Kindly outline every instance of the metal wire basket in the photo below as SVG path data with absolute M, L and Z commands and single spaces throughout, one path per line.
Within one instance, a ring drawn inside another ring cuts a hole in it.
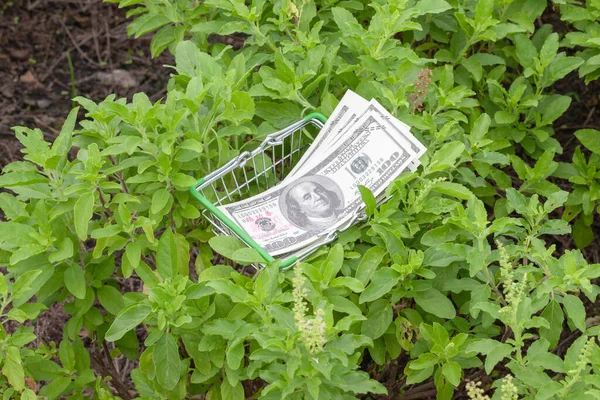
M 216 207 L 247 198 L 262 192 L 282 181 L 308 148 L 311 140 L 304 130 L 312 126 L 321 129 L 328 118 L 319 113 L 311 113 L 301 120 L 277 132 L 270 134 L 255 150 L 242 153 L 218 169 L 200 179 L 190 189 L 191 194 L 205 207 L 201 214 L 212 224 L 214 234 L 235 236 L 259 253 L 266 263 L 272 262 L 276 259 L 259 245 L 240 227 Z M 279 256 L 282 269 L 287 269 L 298 261 L 307 257 L 321 246 L 332 241 L 337 237 L 337 233 L 353 223 L 359 216 L 357 215 L 353 220 L 341 227 L 320 233 L 320 238 L 316 243 L 291 254 Z M 260 268 L 265 264 L 260 264 L 253 267 Z

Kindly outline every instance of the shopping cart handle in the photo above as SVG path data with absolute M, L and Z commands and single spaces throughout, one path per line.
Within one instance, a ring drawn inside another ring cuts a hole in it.
M 314 112 L 309 114 L 304 117 L 304 120 L 316 119 L 323 123 L 324 125 L 327 121 L 327 116 L 326 118 L 323 114 L 316 112 Z

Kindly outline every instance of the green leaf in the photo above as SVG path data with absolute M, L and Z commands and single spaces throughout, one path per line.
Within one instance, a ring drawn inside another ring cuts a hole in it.
M 449 224 L 445 224 L 432 229 L 426 232 L 421 238 L 421 243 L 424 245 L 433 247 L 446 242 L 454 240 L 460 232 L 459 230 Z
M 327 257 L 323 263 L 322 272 L 322 283 L 328 284 L 337 274 L 341 268 L 343 264 L 344 258 L 344 250 L 342 245 L 338 243 L 331 249 Z
M 171 198 L 171 195 L 168 189 L 163 188 L 158 190 L 153 194 L 151 204 L 151 208 L 150 210 L 152 214 L 158 214 L 167 204 Z
M 159 30 L 153 35 L 152 40 L 150 44 L 150 48 L 152 57 L 158 57 L 169 45 L 177 40 L 176 31 L 177 27 L 171 26 L 165 26 Z
M 10 264 L 15 265 L 21 261 L 26 260 L 38 254 L 43 253 L 46 249 L 45 247 L 38 244 L 27 244 L 14 251 L 10 258 Z
M 456 160 L 461 154 L 465 149 L 465 145 L 461 142 L 452 142 L 444 145 L 442 148 L 435 152 L 430 161 L 431 171 L 437 171 L 452 167 L 453 167 Z
M 1 271 L 0 273 L 0 298 L 6 298 L 8 294 L 8 290 L 7 281 L 5 276 Z
M 600 131 L 593 129 L 582 129 L 575 132 L 575 135 L 580 142 L 588 149 L 594 153 L 600 154 Z
M 85 241 L 87 238 L 88 224 L 93 214 L 95 197 L 94 192 L 87 192 L 82 194 L 77 201 L 74 208 L 74 219 L 75 229 L 78 236 L 80 240 Z
M 538 107 L 538 111 L 542 112 L 541 125 L 547 125 L 551 124 L 566 112 L 570 105 L 572 101 L 571 97 L 563 95 L 549 95 L 542 101 Z
M 153 362 L 156 369 L 156 377 L 158 384 L 168 390 L 174 389 L 178 382 L 180 377 L 181 367 L 181 363 L 179 355 L 179 351 L 177 343 L 171 334 L 167 332 L 158 340 L 154 346 L 153 355 Z
M 13 388 L 18 391 L 22 391 L 25 387 L 24 376 L 24 372 L 21 360 L 19 348 L 10 346 L 7 349 L 3 364 L 2 371 L 3 375 L 7 378 L 9 385 Z
M 239 124 L 245 121 L 250 120 L 254 117 L 255 109 L 255 105 L 253 100 L 249 93 L 240 91 L 238 91 L 233 93 L 231 97 L 231 101 L 228 106 L 227 112 L 225 114 L 229 119 Z
M 225 294 L 229 296 L 234 302 L 242 302 L 246 301 L 249 295 L 247 291 L 241 287 L 229 281 L 221 280 L 216 281 L 211 281 L 207 282 L 207 286 L 212 287 L 217 293 L 221 294 Z
M 547 66 L 553 61 L 557 54 L 559 47 L 559 40 L 557 32 L 552 32 L 546 39 L 540 51 L 540 61 L 543 67 Z
M 51 381 L 44 389 L 47 389 L 45 393 L 49 400 L 53 400 L 57 398 L 63 394 L 67 388 L 71 383 L 71 378 L 66 376 L 58 376 Z
M 68 259 L 72 257 L 74 253 L 74 248 L 72 240 L 68 237 L 65 237 L 60 243 L 58 249 L 50 254 L 49 253 L 48 260 L 53 263 L 54 263 Z
M 11 222 L 0 222 L 0 241 L 9 243 L 18 246 L 24 246 L 32 243 L 32 237 L 36 232 L 31 226 L 24 224 L 17 223 Z
M 499 110 L 501 111 L 497 111 L 494 115 L 495 122 L 501 125 L 508 125 L 514 123 L 517 119 L 518 115 L 504 110 Z
M 362 334 L 372 339 L 376 339 L 382 336 L 387 330 L 393 319 L 393 310 L 388 300 L 384 299 L 380 299 L 370 304 L 367 316 L 367 320 L 362 323 Z
M 49 147 L 49 143 L 45 141 L 43 133 L 38 129 L 31 129 L 23 127 L 14 127 L 15 135 L 25 148 L 21 151 L 26 155 L 24 158 L 33 162 L 38 165 L 43 166 L 50 155 Z
M 67 288 L 76 298 L 80 299 L 84 299 L 86 294 L 86 286 L 84 274 L 82 268 L 76 264 L 68 266 L 64 273 L 64 283 Z
M 566 312 L 568 318 L 572 321 L 576 328 L 585 333 L 586 327 L 586 313 L 585 308 L 581 300 L 577 297 L 573 295 L 568 294 L 563 297 L 562 302 Z
M 474 21 L 478 31 L 482 31 L 487 28 L 489 22 L 492 18 L 493 11 L 494 7 L 494 0 L 482 0 L 477 3 L 474 17 Z
M 183 173 L 175 173 L 171 179 L 171 181 L 177 188 L 186 189 L 193 185 L 197 183 L 197 180 L 191 176 Z
M 319 393 L 320 389 L 321 381 L 320 379 L 316 377 L 312 377 L 306 381 L 306 385 L 308 389 L 308 391 L 312 399 L 318 399 L 319 397 Z
M 167 17 L 161 14 L 156 14 L 152 13 L 141 17 L 137 20 L 130 24 L 128 31 L 134 33 L 134 37 L 137 38 L 145 34 L 155 30 L 169 23 L 171 21 Z
M 542 337 L 550 342 L 550 349 L 554 348 L 558 343 L 561 334 L 563 330 L 562 328 L 564 317 L 561 307 L 556 300 L 551 300 L 540 316 L 548 321 L 550 327 L 540 327 L 540 337 Z
M 474 124 L 470 134 L 476 144 L 477 143 L 484 139 L 485 136 L 488 132 L 491 121 L 489 115 L 484 113 L 476 120 Z
M 13 301 L 18 299 L 28 291 L 31 289 L 33 283 L 36 279 L 42 272 L 41 270 L 37 269 L 26 272 L 17 278 L 12 287 L 11 297 Z
M 68 154 L 72 147 L 72 138 L 79 109 L 79 107 L 74 107 L 67 117 L 63 125 L 60 134 L 56 138 L 52 146 L 52 153 L 56 156 L 60 157 L 60 161 L 58 163 L 58 169 L 62 169 L 68 161 Z
M 328 299 L 333 306 L 333 310 L 345 313 L 349 315 L 362 316 L 362 312 L 359 307 L 355 305 L 355 303 L 345 297 L 339 296 L 328 296 Z M 332 285 L 335 281 L 335 278 L 332 282 Z
M 443 12 L 452 8 L 450 4 L 444 0 L 428 0 L 426 1 L 420 1 L 415 4 L 414 8 L 418 15 L 429 14 L 435 14 Z
M 482 81 L 481 80 L 483 72 L 483 69 L 480 63 L 477 59 L 473 57 L 469 57 L 469 58 L 463 61 L 462 64 L 469 72 L 473 77 L 476 82 Z
M 396 271 L 388 267 L 387 268 L 383 268 L 375 272 L 368 287 L 362 292 L 359 299 L 359 303 L 371 302 L 381 297 L 389 292 L 398 283 L 400 276 Z
M 330 283 L 330 287 L 346 287 L 353 291 L 353 292 L 358 293 L 362 292 L 365 288 L 363 284 L 359 280 L 355 278 L 344 276 L 340 276 L 333 279 Z
M 561 53 L 549 66 L 547 70 L 548 81 L 547 84 L 548 85 L 558 80 L 563 78 L 572 71 L 579 67 L 585 61 L 581 58 L 572 56 L 564 57 L 559 57 L 565 53 Z
M 137 242 L 131 242 L 127 244 L 123 259 L 122 260 L 122 268 L 124 278 L 129 278 L 134 270 L 138 267 L 141 257 L 141 245 Z
M 162 278 L 172 277 L 179 273 L 183 275 L 187 276 L 189 269 L 189 245 L 187 241 L 178 234 L 172 232 L 170 228 L 167 228 L 159 240 L 158 252 L 157 250 L 156 256 L 157 270 Z
M 258 252 L 258 251 L 252 248 L 245 247 L 235 251 L 230 258 L 234 261 L 240 264 L 245 265 L 256 263 L 265 263 L 264 259 Z
M 302 109 L 294 103 L 288 102 L 284 102 L 280 103 L 267 101 L 260 101 L 255 104 L 255 112 L 258 116 L 271 124 L 276 128 L 283 128 L 297 121 L 301 117 Z
M 474 195 L 469 189 L 462 185 L 457 183 L 442 181 L 444 182 L 439 182 L 434 185 L 433 190 L 439 193 L 445 194 L 459 199 L 466 200 L 470 199 Z
M 217 79 L 223 76 L 223 72 L 217 58 L 205 52 L 200 51 L 195 43 L 188 41 L 178 43 L 176 51 L 177 70 L 179 71 L 180 67 L 180 49 L 184 43 L 188 53 L 186 62 L 192 64 L 192 70 L 187 72 L 191 76 L 201 76 L 205 79 L 209 78 L 212 79 Z
M 296 80 L 296 78 L 293 64 L 283 56 L 281 50 L 278 50 L 275 54 L 275 68 L 277 72 L 277 75 L 282 81 L 293 84 Z
M 95 229 L 90 233 L 90 237 L 94 239 L 110 238 L 111 237 L 117 236 L 122 230 L 122 228 L 118 225 L 108 225 L 106 226 L 101 228 Z
M 355 278 L 359 280 L 364 286 L 368 283 L 375 271 L 381 262 L 387 251 L 380 247 L 376 246 L 369 249 L 364 255 L 358 267 L 357 268 Z
M 26 210 L 25 204 L 20 201 L 14 196 L 8 193 L 0 193 L 0 208 L 3 212 L 6 217 L 11 220 L 15 220 L 22 217 L 26 217 L 29 215 Z
M 429 367 L 422 370 L 416 370 L 416 371 L 409 368 L 407 374 L 407 378 L 406 383 L 411 385 L 417 383 L 419 383 L 429 378 L 433 373 L 434 369 L 433 367 Z
M 123 337 L 124 334 L 137 326 L 151 313 L 151 307 L 145 303 L 133 303 L 122 310 L 113 322 L 107 332 L 105 339 L 108 341 L 116 341 Z
M 441 318 L 452 319 L 456 317 L 456 311 L 452 302 L 444 295 L 436 289 L 432 288 L 426 290 L 417 292 L 415 294 L 415 302 L 425 311 Z
M 200 273 L 198 278 L 198 282 L 203 282 L 222 279 L 227 281 L 231 276 L 234 271 L 232 267 L 225 265 L 217 265 L 215 266 L 211 266 L 207 268 Z
M 17 171 L 15 172 L 5 173 L 0 176 L 0 187 L 10 187 L 24 185 L 28 185 L 38 183 L 45 183 L 49 180 L 36 172 L 32 171 Z
M 544 204 L 544 211 L 549 214 L 556 209 L 563 206 L 567 200 L 569 195 L 567 191 L 560 190 L 548 196 L 547 200 Z
M 333 7 L 331 10 L 335 21 L 339 28 L 343 32 L 348 32 L 348 25 L 350 24 L 355 25 L 359 25 L 356 19 L 349 10 L 341 7 Z
M 525 67 L 533 67 L 534 63 L 534 59 L 538 56 L 537 50 L 529 38 L 521 33 L 514 35 L 514 42 L 515 40 L 516 54 L 517 58 L 520 64 Z
M 366 210 L 365 211 L 367 215 L 368 216 L 372 216 L 374 213 L 376 208 L 377 202 L 375 197 L 371 191 L 366 187 L 362 185 L 358 185 L 358 188 L 361 195 L 362 199 L 366 206 Z
M 429 353 L 424 353 L 420 355 L 417 359 L 410 363 L 409 370 L 420 370 L 429 368 L 436 365 L 439 361 L 439 357 L 432 353 L 428 352 Z
M 442 368 L 442 372 L 451 384 L 456 387 L 460 384 L 461 380 L 462 372 L 461 366 L 455 361 L 451 361 L 444 364 Z
M 253 286 L 254 294 L 258 301 L 263 302 L 271 298 L 276 291 L 278 286 L 279 269 L 280 262 L 274 262 L 269 264 L 264 268 L 258 272 L 258 276 L 255 281 Z
M 37 397 L 35 393 L 32 389 L 25 389 L 21 394 L 21 400 L 37 400 Z
M 553 161 L 555 154 L 553 149 L 546 150 L 539 158 L 533 170 L 533 179 L 543 179 L 549 176 L 553 172 L 554 172 L 559 165 Z
M 202 325 L 201 329 L 204 334 L 208 335 L 212 335 L 219 336 L 225 339 L 232 340 L 236 331 L 239 327 L 246 324 L 245 322 L 239 319 L 235 320 L 229 320 L 221 318 L 212 321 L 208 323 Z
M 232 259 L 233 255 L 236 251 L 247 247 L 243 242 L 236 238 L 229 236 L 216 236 L 209 239 L 209 244 L 212 249 L 218 253 L 228 258 Z
M 249 31 L 249 23 L 245 21 L 231 21 L 224 24 L 219 28 L 218 33 L 220 35 L 230 35 L 234 33 Z
M 75 352 L 72 344 L 69 340 L 63 339 L 60 343 L 59 350 L 59 354 L 60 360 L 63 366 L 64 367 L 71 371 L 74 371 L 76 362 L 75 357 Z
M 99 302 L 106 311 L 113 315 L 118 315 L 122 311 L 125 306 L 122 295 L 117 289 L 112 286 L 108 285 L 104 285 L 96 290 Z
M 245 396 L 244 395 L 244 390 L 241 382 L 237 382 L 237 384 L 233 386 L 230 384 L 228 379 L 224 379 L 221 384 L 221 396 L 223 400 L 244 400 Z
M 227 365 L 233 370 L 239 369 L 245 353 L 244 350 L 244 339 L 240 338 L 235 340 L 231 342 L 227 349 L 226 354 Z
M 528 202 L 524 195 L 520 193 L 516 190 L 512 188 L 506 189 L 506 195 L 509 205 L 520 214 L 524 215 L 528 214 Z
M 586 225 L 583 218 L 578 218 L 573 227 L 573 238 L 578 248 L 581 249 L 585 248 L 591 244 L 594 239 L 594 233 L 590 226 Z
M 496 365 L 506 357 L 508 357 L 512 352 L 514 348 L 510 345 L 503 343 L 496 342 L 496 344 L 489 347 L 486 350 L 485 370 L 487 374 L 491 373 Z
M 215 20 L 211 21 L 203 21 L 194 25 L 190 30 L 190 32 L 196 33 L 209 34 L 214 33 L 218 33 L 219 29 L 224 23 L 224 21 Z M 224 9 L 230 5 L 227 3 L 222 3 Z

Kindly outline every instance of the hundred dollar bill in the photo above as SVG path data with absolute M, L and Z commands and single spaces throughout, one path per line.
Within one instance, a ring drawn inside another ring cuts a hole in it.
M 284 182 L 291 180 L 294 176 L 303 174 L 312 167 L 314 158 L 313 153 L 318 150 L 321 153 L 326 152 L 346 139 L 348 135 L 352 134 L 353 130 L 363 115 L 368 112 L 376 112 L 376 118 L 385 119 L 391 124 L 392 128 L 391 132 L 410 144 L 412 151 L 416 153 L 416 159 L 407 166 L 407 170 L 415 171 L 419 164 L 418 160 L 426 151 L 425 146 L 410 133 L 410 127 L 394 117 L 379 103 L 373 99 L 368 102 L 349 90 L 345 96 L 349 93 L 353 93 L 352 100 L 357 106 L 344 113 L 344 117 L 340 118 L 334 111 L 335 121 L 330 128 L 318 146 L 312 145 L 295 167 L 285 178 Z M 356 100 L 356 96 L 364 101 Z
M 260 194 L 248 199 L 219 207 L 222 211 L 242 228 L 260 245 L 273 255 L 280 255 L 303 247 L 320 239 L 323 233 L 329 232 L 342 225 L 353 217 L 357 211 L 364 206 L 357 185 L 364 185 L 377 196 L 399 175 L 416 156 L 410 142 L 395 133 L 395 128 L 388 119 L 382 117 L 382 112 L 376 104 L 371 104 L 356 124 L 351 134 L 334 149 L 324 155 L 305 173 L 288 182 L 284 182 Z
M 311 145 L 300 160 L 296 164 L 283 181 L 296 175 L 305 163 L 312 158 L 315 151 L 323 152 L 331 148 L 330 144 L 325 144 L 333 133 L 338 130 L 340 126 L 346 126 L 349 122 L 353 120 L 365 110 L 369 103 L 368 101 L 349 89 L 344 95 Z
M 337 125 L 327 136 L 320 146 L 326 148 L 335 146 L 336 143 L 343 139 L 351 130 L 354 125 L 366 111 L 369 105 L 376 105 L 382 117 L 389 119 L 394 127 L 396 132 L 403 136 L 405 140 L 409 141 L 414 151 L 417 152 L 417 156 L 422 155 L 426 150 L 424 146 L 410 133 L 410 127 L 401 121 L 392 116 L 380 103 L 373 99 L 368 102 L 364 99 L 362 103 L 356 102 L 355 101 L 356 107 L 351 114 L 349 119 Z M 355 94 L 353 95 L 361 97 Z

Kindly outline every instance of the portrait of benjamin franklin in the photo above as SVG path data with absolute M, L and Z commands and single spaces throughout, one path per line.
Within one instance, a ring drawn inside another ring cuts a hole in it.
M 351 170 L 356 174 L 360 174 L 364 172 L 368 168 L 371 163 L 371 159 L 365 154 L 361 154 L 353 160 L 350 165 Z
M 314 175 L 301 178 L 295 182 L 291 183 L 283 192 L 279 200 L 281 209 L 288 220 L 298 227 L 308 231 L 322 231 L 333 226 L 336 221 L 344 205 L 342 190 L 333 180 L 327 177 L 318 175 Z

